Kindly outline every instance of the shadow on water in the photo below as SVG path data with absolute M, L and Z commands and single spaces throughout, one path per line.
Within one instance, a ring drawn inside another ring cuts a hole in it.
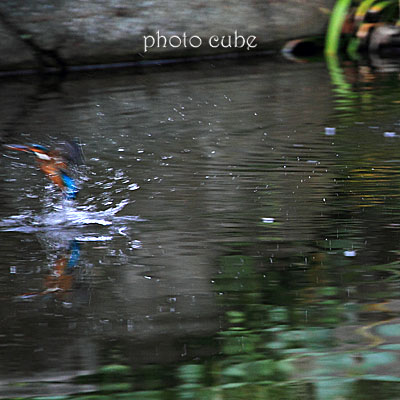
M 14 142 L 46 143 L 70 136 L 80 137 L 88 166 L 77 201 L 64 203 L 27 158 L 5 152 L 0 161 L 0 189 L 3 201 L 0 217 L 0 346 L 0 397 L 57 395 L 69 399 L 71 393 L 91 392 L 95 398 L 166 398 L 293 399 L 374 398 L 395 398 L 400 380 L 399 284 L 399 160 L 398 71 L 384 73 L 352 64 L 342 65 L 336 62 L 293 65 L 278 60 L 215 61 L 175 68 L 166 66 L 147 71 L 75 74 L 56 85 L 38 87 L 22 78 L 0 83 L 9 101 L 0 111 L 3 128 Z

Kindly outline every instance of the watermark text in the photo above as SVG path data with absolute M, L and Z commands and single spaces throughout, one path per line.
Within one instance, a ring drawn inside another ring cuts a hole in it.
M 144 54 L 151 48 L 189 48 L 198 48 L 203 45 L 203 39 L 197 35 L 189 35 L 185 32 L 181 35 L 174 35 L 168 36 L 160 34 L 158 30 L 155 35 L 147 35 L 143 36 L 144 42 Z M 246 36 L 241 35 L 235 30 L 232 35 L 213 35 L 209 37 L 205 44 L 212 48 L 239 49 L 245 48 L 247 51 L 257 47 L 256 36 L 252 35 Z

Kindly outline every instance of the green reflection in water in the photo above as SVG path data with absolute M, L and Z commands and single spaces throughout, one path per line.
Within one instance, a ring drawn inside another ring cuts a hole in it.
M 358 96 L 354 92 L 351 84 L 347 83 L 346 77 L 340 64 L 339 59 L 335 54 L 331 56 L 326 56 L 326 64 L 328 68 L 330 75 L 333 86 L 334 84 L 333 92 L 337 95 L 335 99 L 336 104 L 335 109 L 344 112 L 342 111 L 352 112 Z
M 246 398 L 263 399 L 326 399 L 347 398 L 364 399 L 372 398 L 365 388 L 373 384 L 375 397 L 393 392 L 400 380 L 399 376 L 387 374 L 397 363 L 398 347 L 393 344 L 384 345 L 386 340 L 400 337 L 397 313 L 399 306 L 395 301 L 389 302 L 371 303 L 364 306 L 348 304 L 343 296 L 343 284 L 327 280 L 318 287 L 311 288 L 313 293 L 311 299 L 307 290 L 303 294 L 282 303 L 275 299 L 275 304 L 263 304 L 262 300 L 268 292 L 268 282 L 261 281 L 253 258 L 243 255 L 229 255 L 221 258 L 221 273 L 216 283 L 219 291 L 225 291 L 220 301 L 230 309 L 226 311 L 226 326 L 213 340 L 220 342 L 219 353 L 207 360 L 189 361 L 166 368 L 160 365 L 150 365 L 136 369 L 117 363 L 107 365 L 99 369 L 97 373 L 76 378 L 74 383 L 91 387 L 91 394 L 41 398 L 74 399 L 241 399 Z M 312 323 L 303 317 L 304 303 L 311 310 L 312 304 L 324 311 Z M 389 276 L 398 271 L 399 262 L 371 267 Z M 345 315 L 349 322 L 346 340 L 342 337 L 339 345 L 340 325 L 332 317 L 342 319 Z M 378 321 L 356 321 L 358 315 L 378 312 Z M 355 274 L 362 273 L 362 269 L 352 265 Z M 360 338 L 352 343 L 355 335 Z M 323 263 L 333 262 L 332 258 Z M 347 341 L 347 348 L 342 344 Z
M 362 120 L 369 120 L 374 121 L 374 116 L 378 117 L 383 112 L 388 115 L 395 113 L 398 106 L 398 80 L 394 74 L 383 74 L 386 68 L 393 71 L 393 62 L 389 59 L 382 59 L 376 56 L 376 60 L 381 70 L 381 74 L 376 73 L 372 66 L 364 60 L 360 60 L 356 62 L 344 62 L 336 55 L 326 55 L 325 59 L 333 88 L 335 106 L 334 108 L 338 113 L 342 122 L 356 122 Z M 381 99 L 385 99 L 385 111 L 377 104 L 378 95 Z

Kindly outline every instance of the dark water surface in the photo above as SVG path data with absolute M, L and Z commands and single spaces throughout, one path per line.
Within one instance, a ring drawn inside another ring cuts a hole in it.
M 399 71 L 379 72 L 366 67 L 330 65 L 330 72 L 324 63 L 299 64 L 261 59 L 197 64 L 132 71 L 72 75 L 63 80 L 27 78 L 0 81 L 2 96 L 0 127 L 7 136 L 5 142 L 49 144 L 66 138 L 80 138 L 85 155 L 78 199 L 68 205 L 42 175 L 30 155 L 3 150 L 0 159 L 0 185 L 2 204 L 0 215 L 0 397 L 60 395 L 66 398 L 72 393 L 94 392 L 93 398 L 306 399 L 396 399 L 400 388 L 400 154 Z

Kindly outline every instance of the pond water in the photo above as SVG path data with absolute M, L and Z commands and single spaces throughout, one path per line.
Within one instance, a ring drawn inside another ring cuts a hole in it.
M 39 170 L 32 156 L 3 149 L 0 158 L 0 187 L 2 198 L 0 217 L 0 397 L 52 396 L 68 398 L 77 393 L 92 393 L 92 398 L 311 399 L 395 399 L 400 388 L 400 157 L 399 70 L 382 71 L 354 64 L 296 63 L 263 58 L 208 62 L 123 71 L 85 72 L 61 79 L 24 77 L 0 80 L 2 93 L 1 124 L 4 143 L 38 143 L 46 146 L 61 140 L 78 138 L 87 164 L 79 169 L 81 191 L 75 201 L 65 202 Z

